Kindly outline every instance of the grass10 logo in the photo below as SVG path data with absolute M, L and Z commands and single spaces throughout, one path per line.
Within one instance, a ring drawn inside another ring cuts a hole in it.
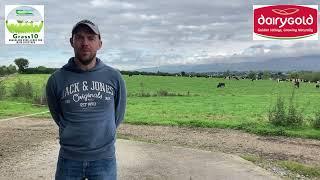
M 8 44 L 44 44 L 44 5 L 5 5 L 5 43 Z

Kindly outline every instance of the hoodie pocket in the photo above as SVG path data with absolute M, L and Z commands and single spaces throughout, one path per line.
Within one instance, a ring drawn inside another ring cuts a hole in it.
M 106 119 L 94 120 L 89 120 L 84 123 L 76 123 L 68 124 L 61 132 L 60 143 L 64 148 L 68 148 L 77 151 L 89 151 L 101 148 L 113 142 L 115 138 L 116 130 L 114 121 L 110 121 L 111 117 L 108 122 Z

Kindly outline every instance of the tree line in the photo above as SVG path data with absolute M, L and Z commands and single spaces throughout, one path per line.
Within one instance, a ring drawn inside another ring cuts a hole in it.
M 121 71 L 121 74 L 130 76 L 137 75 L 141 75 L 164 76 L 171 76 L 194 77 L 204 77 L 208 78 L 209 77 L 224 78 L 226 77 L 240 79 L 257 79 L 255 80 L 264 79 L 301 79 L 306 81 L 315 82 L 320 81 L 320 72 L 304 71 L 284 72 L 262 71 L 255 71 L 241 72 L 235 71 L 213 72 L 203 72 L 205 73 L 188 72 L 182 71 L 177 73 L 159 72 L 161 71 L 155 72 L 127 71 Z M 40 66 L 32 68 L 29 68 L 29 60 L 24 58 L 18 58 L 14 60 L 15 65 L 3 66 L 0 67 L 0 76 L 9 75 L 17 72 L 23 74 L 50 74 L 57 70 L 57 68 L 48 68 L 44 66 Z M 18 68 L 17 70 L 16 65 Z
M 3 76 L 13 74 L 17 72 L 16 66 L 15 66 L 11 64 L 8 66 L 1 66 L 0 69 L 0 76 Z
M 15 65 L 19 68 L 18 69 L 17 71 L 15 68 L 15 71 L 10 71 L 9 75 L 10 74 L 15 73 L 17 72 L 21 74 L 50 74 L 57 70 L 57 68 L 48 68 L 44 66 L 40 66 L 33 68 L 29 68 L 29 60 L 24 58 L 18 58 L 14 60 Z M 8 68 L 14 66 L 10 64 Z M 16 68 L 15 66 L 13 67 Z

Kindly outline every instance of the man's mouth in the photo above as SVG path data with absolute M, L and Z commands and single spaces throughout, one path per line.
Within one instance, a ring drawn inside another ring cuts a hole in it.
M 80 50 L 83 52 L 90 52 L 90 49 L 86 48 L 81 48 Z
M 81 51 L 82 54 L 86 54 L 90 53 L 90 51 Z

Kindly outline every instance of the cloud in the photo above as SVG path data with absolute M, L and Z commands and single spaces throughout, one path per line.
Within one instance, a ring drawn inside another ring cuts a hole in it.
M 101 8 L 112 8 L 129 9 L 133 9 L 137 7 L 134 4 L 126 2 L 120 1 L 122 2 L 117 1 L 107 0 L 93 0 L 89 2 L 91 3 L 90 4 L 94 7 Z
M 57 66 L 62 65 L 74 54 L 69 42 L 73 25 L 82 19 L 90 19 L 98 25 L 102 35 L 103 47 L 97 54 L 107 63 L 119 68 L 127 69 L 156 66 L 170 64 L 196 64 L 218 62 L 236 62 L 243 57 L 260 57 L 254 59 L 259 60 L 272 57 L 295 56 L 310 54 L 320 54 L 319 42 L 305 41 L 269 41 L 252 41 L 252 4 L 282 4 L 287 2 L 279 0 L 264 1 L 260 0 L 248 1 L 235 0 L 229 1 L 207 0 L 165 0 L 161 1 L 139 0 L 128 0 L 118 1 L 114 0 L 68 1 L 57 0 L 48 2 L 48 1 L 33 0 L 24 2 L 24 4 L 45 4 L 45 45 L 35 46 L 12 46 L 4 45 L 4 40 L 0 37 L 0 64 L 4 63 L 6 58 L 12 59 L 18 56 L 25 56 L 31 59 L 35 65 Z M 4 0 L 0 8 L 4 9 L 4 4 L 18 4 L 22 1 L 14 0 Z M 289 3 L 300 4 L 319 4 L 312 0 L 307 2 L 300 0 L 295 0 Z M 0 27 L 0 36 L 4 37 L 4 29 Z M 3 16 L 0 20 L 0 26 L 3 25 Z
M 269 58 L 280 57 L 296 57 L 308 55 L 320 55 L 320 43 L 316 41 L 312 42 L 304 41 L 300 41 L 302 42 L 293 42 L 289 44 L 281 44 L 283 45 L 275 44 L 269 44 L 271 45 L 263 44 L 256 44 L 244 49 L 243 51 L 233 56 L 238 57 L 263 57 L 263 59 Z
M 132 21 L 136 22 L 137 21 L 147 21 L 156 20 L 160 18 L 159 16 L 155 15 L 139 14 L 133 13 L 127 12 L 129 13 L 123 13 L 121 14 L 122 18 L 126 19 L 127 20 L 132 22 Z

